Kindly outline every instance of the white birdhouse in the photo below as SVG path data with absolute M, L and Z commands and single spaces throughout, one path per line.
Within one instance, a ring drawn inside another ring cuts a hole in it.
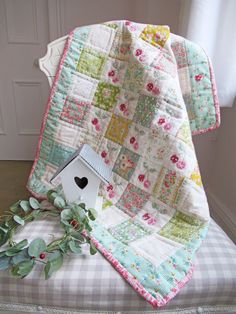
M 82 202 L 85 203 L 87 208 L 95 208 L 100 182 L 102 181 L 106 184 L 108 184 L 111 176 L 111 168 L 105 164 L 102 158 L 88 145 L 84 143 L 84 145 L 62 164 L 52 178 L 50 183 L 55 184 L 59 180 L 62 184 L 65 196 L 67 201 L 71 203 L 72 202 L 78 203 Z

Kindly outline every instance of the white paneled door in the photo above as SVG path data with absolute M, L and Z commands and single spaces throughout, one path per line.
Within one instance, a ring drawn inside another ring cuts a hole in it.
M 29 160 L 34 158 L 43 114 L 49 91 L 47 80 L 37 66 L 36 60 L 41 57 L 46 53 L 46 48 L 49 38 L 48 0 L 0 0 L 0 160 Z

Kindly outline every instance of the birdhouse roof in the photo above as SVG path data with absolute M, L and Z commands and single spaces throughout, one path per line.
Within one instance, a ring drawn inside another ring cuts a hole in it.
M 85 144 L 82 146 L 63 163 L 58 169 L 50 181 L 52 182 L 52 180 L 56 178 L 64 169 L 76 159 L 78 159 L 82 162 L 98 176 L 104 183 L 108 184 L 110 180 L 111 176 L 111 168 L 107 165 L 105 163 L 101 157 L 87 144 Z

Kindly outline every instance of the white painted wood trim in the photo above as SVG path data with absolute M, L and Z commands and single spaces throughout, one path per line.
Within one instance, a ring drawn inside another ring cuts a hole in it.
M 234 242 L 235 244 L 236 242 L 236 232 L 235 234 L 236 227 L 236 223 L 234 218 L 230 213 L 230 211 L 225 204 L 223 204 L 208 188 L 206 191 L 208 199 L 211 215 L 214 219 L 222 228 Z
M 40 69 L 47 77 L 50 86 L 51 88 L 56 72 L 57 68 L 61 58 L 63 52 L 64 46 L 68 36 L 64 36 L 60 38 L 54 41 L 53 41 L 47 45 L 47 51 L 46 55 L 38 60 L 38 64 Z

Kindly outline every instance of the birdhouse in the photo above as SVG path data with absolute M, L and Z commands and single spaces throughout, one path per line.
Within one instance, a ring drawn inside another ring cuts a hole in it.
M 86 204 L 86 207 L 91 208 L 95 208 L 97 199 L 99 186 L 102 180 L 106 184 L 108 184 L 111 176 L 111 168 L 105 164 L 102 158 L 88 145 L 84 144 L 83 146 L 64 162 L 58 169 L 52 178 L 51 182 L 54 186 L 58 181 L 61 182 L 64 192 L 66 200 L 70 203 L 74 202 L 78 203 L 82 202 Z

